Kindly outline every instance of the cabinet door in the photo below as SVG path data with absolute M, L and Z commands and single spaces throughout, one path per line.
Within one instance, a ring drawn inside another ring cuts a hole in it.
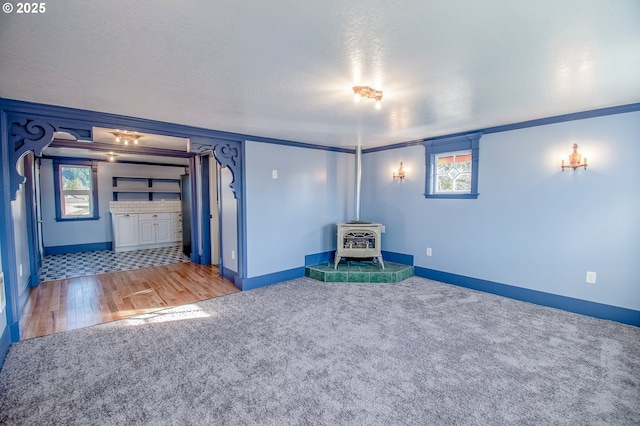
M 156 242 L 156 225 L 155 227 L 156 221 L 154 220 L 140 220 L 139 223 L 139 230 L 140 228 L 139 237 L 139 244 L 141 245 L 148 244 L 152 244 Z
M 138 216 L 135 214 L 119 214 L 115 215 L 114 228 L 115 246 L 118 247 L 134 246 L 138 244 Z
M 156 243 L 162 243 L 171 242 L 173 239 L 173 233 L 170 226 L 171 222 L 170 220 L 156 220 Z

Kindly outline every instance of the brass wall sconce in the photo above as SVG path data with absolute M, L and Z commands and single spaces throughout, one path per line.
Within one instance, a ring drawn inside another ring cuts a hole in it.
M 588 165 L 586 156 L 583 163 L 582 159 L 582 155 L 577 152 L 578 145 L 574 143 L 573 148 L 573 153 L 569 157 L 569 164 L 565 166 L 565 160 L 562 160 L 561 168 L 563 172 L 565 168 L 572 168 L 575 170 L 580 167 L 584 167 L 585 171 Z
M 404 179 L 405 177 L 405 171 L 403 167 L 403 162 L 400 162 L 400 166 L 399 169 L 393 171 L 393 178 L 396 179 L 396 178 L 400 179 Z

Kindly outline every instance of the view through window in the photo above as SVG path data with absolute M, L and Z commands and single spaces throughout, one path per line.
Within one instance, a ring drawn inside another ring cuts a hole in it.
M 62 216 L 66 218 L 73 217 L 85 217 L 92 216 L 92 170 L 90 166 L 60 166 L 61 200 Z

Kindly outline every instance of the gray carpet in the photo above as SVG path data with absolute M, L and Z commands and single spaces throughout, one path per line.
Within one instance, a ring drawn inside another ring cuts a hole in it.
M 432 425 L 491 424 L 640 425 L 640 328 L 599 320 L 414 277 L 397 284 L 328 284 L 304 278 L 131 319 L 20 342 L 11 347 L 0 375 L 0 424 L 63 424 L 67 425 L 162 424 L 428 424 Z

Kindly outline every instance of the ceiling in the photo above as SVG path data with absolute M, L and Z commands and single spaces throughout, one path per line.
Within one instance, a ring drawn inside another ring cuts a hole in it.
M 326 1 L 284 0 L 267 2 L 238 0 L 194 1 L 97 1 L 71 0 L 47 2 L 44 15 L 0 14 L 0 97 L 99 111 L 265 137 L 339 147 L 374 147 L 598 108 L 640 102 L 640 0 L 545 0 L 529 1 L 495 0 L 474 1 L 462 0 L 348 0 Z M 376 110 L 372 99 L 354 103 L 352 87 L 357 84 L 383 90 L 382 109 Z

